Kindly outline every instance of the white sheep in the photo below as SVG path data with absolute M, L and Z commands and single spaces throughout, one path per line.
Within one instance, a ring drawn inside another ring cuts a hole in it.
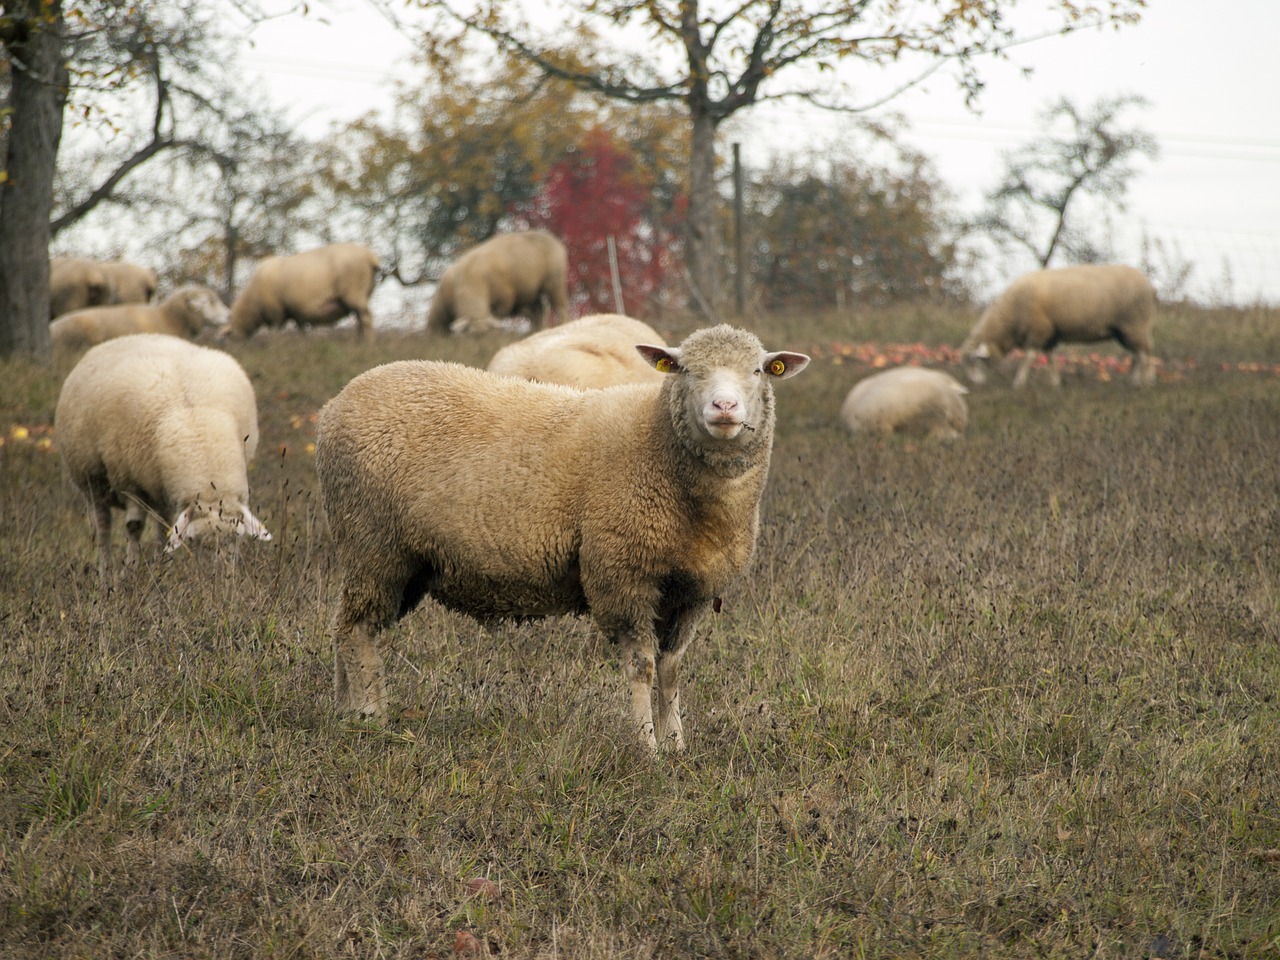
M 953 377 L 943 371 L 907 366 L 877 372 L 861 380 L 850 390 L 841 407 L 841 417 L 851 432 L 887 436 L 897 433 L 923 435 L 932 439 L 950 440 L 959 437 L 967 425 L 968 411 L 964 396 L 969 391 Z
M 756 541 L 759 503 L 769 467 L 774 425 L 773 382 L 802 371 L 810 358 L 790 352 L 766 353 L 755 335 L 724 325 L 694 332 L 677 349 L 645 344 L 637 348 L 654 367 L 667 375 L 660 384 L 582 390 L 503 377 L 455 364 L 410 360 L 376 367 L 353 380 L 322 409 L 318 422 L 316 464 L 322 500 L 342 575 L 341 597 L 334 621 L 335 683 L 339 709 L 383 719 L 387 698 L 376 642 L 378 631 L 413 609 L 425 595 L 482 621 L 589 612 L 604 634 L 618 643 L 640 737 L 652 748 L 658 747 L 651 699 L 656 680 L 662 739 L 679 750 L 684 742 L 679 709 L 679 666 L 699 620 L 746 567 Z
M 233 339 L 247 339 L 261 326 L 281 327 L 291 319 L 301 330 L 315 325 L 332 325 L 354 313 L 357 338 L 372 337 L 374 333 L 369 301 L 380 274 L 380 260 L 373 250 L 358 244 L 335 244 L 288 256 L 264 258 L 257 266 L 246 285 L 232 304 L 230 321 L 223 333 Z
M 985 382 L 987 361 L 1001 358 L 1015 347 L 1027 351 L 1013 382 L 1014 387 L 1025 387 L 1037 350 L 1047 356 L 1050 380 L 1055 387 L 1060 385 L 1060 375 L 1049 354 L 1059 342 L 1084 343 L 1114 339 L 1134 354 L 1130 376 L 1135 385 L 1144 386 L 1154 382 L 1152 330 L 1156 311 L 1156 294 L 1149 280 L 1138 270 L 1124 265 L 1084 265 L 1031 272 L 1020 277 L 988 307 L 959 350 L 968 376 L 976 385 Z
M 156 304 L 125 304 L 101 307 L 91 307 L 65 314 L 50 324 L 50 334 L 55 357 L 64 368 L 74 356 L 101 342 L 134 333 L 161 333 L 192 339 L 199 335 L 205 326 L 220 326 L 226 322 L 229 312 L 215 291 L 207 287 L 195 285 L 181 288 Z
M 535 332 L 498 350 L 487 367 L 489 372 L 539 381 L 583 388 L 600 388 L 627 383 L 652 383 L 662 381 L 663 375 L 655 370 L 636 349 L 637 344 L 666 345 L 664 341 L 648 324 L 620 314 L 595 314 L 565 324 Z
M 256 449 L 258 434 L 255 393 L 244 371 L 230 355 L 163 334 L 135 334 L 110 340 L 90 349 L 64 381 L 55 412 L 55 436 L 68 476 L 86 497 L 95 523 L 100 574 L 105 584 L 114 575 L 110 535 L 113 508 L 126 511 L 127 559 L 132 564 L 140 555 L 140 539 L 148 512 L 158 518 L 167 551 L 220 530 L 267 541 L 272 536 L 249 509 L 247 467 Z
M 427 331 L 444 332 L 485 331 L 499 326 L 496 319 L 527 314 L 535 328 L 543 326 L 548 306 L 561 322 L 568 318 L 567 253 L 562 241 L 544 231 L 534 230 L 496 236 L 468 250 L 449 266 L 441 278 L 429 309 L 426 325 Z

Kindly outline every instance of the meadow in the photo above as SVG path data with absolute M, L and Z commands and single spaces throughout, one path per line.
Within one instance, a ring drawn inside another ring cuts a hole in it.
M 84 506 L 62 475 L 51 421 L 59 383 L 49 368 L 0 362 L 0 956 L 20 958 L 423 958 L 465 955 L 525 958 L 1165 957 L 1260 958 L 1280 956 L 1280 310 L 1165 308 L 1156 329 L 1161 376 L 1150 390 L 1134 390 L 1120 376 L 1127 362 L 1113 347 L 1070 351 L 1062 389 L 1010 390 L 1008 373 L 970 395 L 970 430 L 952 445 L 852 439 L 836 416 L 845 392 L 872 368 L 905 361 L 948 367 L 973 315 L 932 306 L 748 319 L 768 346 L 812 353 L 805 374 L 777 386 L 778 432 L 754 565 L 702 627 L 685 665 L 686 753 L 650 758 L 634 736 L 618 658 L 587 619 L 563 618 L 487 631 L 428 602 L 383 638 L 394 711 L 385 728 L 335 716 L 327 625 L 338 585 L 311 464 L 315 411 L 356 373 L 392 358 L 441 357 L 482 365 L 506 337 L 432 339 L 401 331 L 358 345 L 347 331 L 263 334 L 234 349 L 257 388 L 263 439 L 251 476 L 255 512 L 276 535 L 273 543 L 158 557 L 103 592 Z M 676 343 L 689 326 L 657 324 Z

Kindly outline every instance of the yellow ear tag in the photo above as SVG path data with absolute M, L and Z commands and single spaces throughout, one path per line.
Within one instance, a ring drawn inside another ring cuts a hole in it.
M 673 368 L 672 361 L 668 358 L 665 357 L 658 360 L 654 365 L 656 370 L 661 373 L 669 373 Z
M 774 359 L 769 366 L 769 370 L 772 375 L 781 376 L 787 370 L 785 362 L 780 359 Z

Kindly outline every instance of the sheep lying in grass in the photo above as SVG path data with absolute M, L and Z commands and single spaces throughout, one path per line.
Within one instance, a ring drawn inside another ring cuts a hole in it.
M 61 316 L 50 325 L 50 333 L 55 357 L 64 369 L 76 355 L 101 342 L 134 333 L 162 333 L 189 339 L 196 338 L 206 325 L 219 326 L 226 322 L 229 312 L 216 292 L 206 287 L 193 285 L 179 289 L 157 304 L 126 304 L 102 307 L 91 307 Z
M 547 232 L 534 230 L 496 236 L 467 251 L 446 269 L 435 292 L 426 322 L 428 332 L 447 332 L 484 331 L 498 326 L 497 319 L 527 314 L 535 329 L 543 325 L 548 306 L 562 322 L 568 317 L 567 272 L 567 253 L 561 241 Z
M 651 698 L 656 678 L 659 720 L 664 741 L 683 747 L 677 673 L 698 621 L 748 564 L 756 540 L 759 504 L 771 455 L 774 420 L 772 381 L 789 378 L 804 369 L 809 357 L 789 352 L 767 353 L 751 333 L 723 325 L 695 332 L 676 349 L 644 344 L 636 349 L 665 377 L 660 384 L 581 390 L 502 377 L 454 364 L 406 361 L 376 367 L 353 380 L 321 410 L 315 460 L 322 498 L 343 579 L 334 628 L 338 709 L 384 718 L 387 698 L 375 638 L 381 629 L 413 609 L 425 595 L 482 621 L 589 612 L 604 633 L 619 644 L 638 731 L 648 746 L 657 747 Z
M 231 319 L 224 333 L 234 339 L 246 339 L 261 326 L 280 327 L 292 319 L 301 330 L 314 325 L 333 325 L 354 313 L 358 338 L 373 337 L 373 321 L 368 303 L 380 274 L 380 260 L 375 252 L 359 244 L 334 244 L 290 256 L 265 258 L 257 266 L 245 287 L 236 298 L 231 309 Z
M 867 433 L 882 436 L 903 433 L 923 435 L 932 439 L 950 440 L 959 437 L 967 425 L 968 411 L 964 396 L 969 391 L 954 378 L 942 371 L 905 366 L 874 374 L 863 379 L 850 390 L 841 407 L 842 419 L 854 434 Z
M 227 354 L 163 334 L 134 334 L 105 342 L 90 349 L 66 378 L 55 411 L 55 435 L 68 476 L 87 498 L 96 526 L 100 576 L 108 583 L 114 573 L 110 537 L 113 508 L 126 511 L 127 559 L 132 564 L 140 555 L 140 539 L 148 512 L 157 517 L 168 550 L 221 530 L 268 541 L 271 535 L 248 507 L 247 466 L 257 448 L 258 432 L 254 390 L 240 365 Z
M 490 372 L 544 382 L 587 388 L 600 388 L 627 383 L 650 383 L 662 381 L 663 375 L 655 370 L 636 349 L 637 344 L 667 345 L 651 327 L 641 321 L 617 314 L 597 314 L 534 333 L 497 351 L 487 367 Z
M 1013 382 L 1014 387 L 1025 387 L 1036 351 L 1046 354 L 1051 383 L 1060 386 L 1060 375 L 1049 354 L 1059 342 L 1083 343 L 1114 339 L 1134 354 L 1130 378 L 1135 385 L 1144 386 L 1154 382 L 1152 329 L 1155 321 L 1156 295 L 1152 285 L 1140 271 L 1123 265 L 1087 265 L 1037 271 L 1021 276 L 989 306 L 960 348 L 966 372 L 973 383 L 985 383 L 987 361 L 1001 358 L 1015 347 L 1027 351 Z

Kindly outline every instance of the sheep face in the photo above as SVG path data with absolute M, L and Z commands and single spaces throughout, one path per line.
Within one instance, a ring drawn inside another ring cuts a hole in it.
M 232 534 L 257 540 L 270 541 L 272 536 L 259 519 L 252 514 L 247 505 L 220 500 L 212 502 L 198 501 L 181 511 L 172 525 L 165 552 L 172 552 L 182 546 L 219 533 Z
M 962 363 L 965 374 L 971 383 L 979 386 L 985 384 L 988 378 L 990 365 L 995 358 L 991 349 L 987 343 L 983 342 L 977 345 L 973 350 L 967 351 L 963 354 Z
M 754 432 L 769 414 L 770 382 L 789 378 L 801 372 L 810 360 L 806 355 L 787 352 L 766 352 L 753 334 L 723 325 L 694 333 L 678 348 L 637 344 L 637 350 L 658 372 L 679 375 L 685 421 L 694 428 L 700 440 L 733 442 L 745 431 Z
M 188 296 L 187 307 L 189 315 L 194 318 L 198 318 L 201 325 L 221 327 L 226 324 L 230 316 L 230 310 L 212 290 L 206 289 L 200 289 L 191 292 Z

